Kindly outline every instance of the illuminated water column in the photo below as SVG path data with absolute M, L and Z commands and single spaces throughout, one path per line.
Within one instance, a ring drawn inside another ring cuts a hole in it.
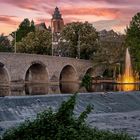
M 125 70 L 122 78 L 122 83 L 134 83 L 135 81 L 135 77 L 134 79 L 132 67 L 130 54 L 128 48 L 126 50 L 125 66 Z
M 117 82 L 121 84 L 121 85 L 118 86 L 119 91 L 120 90 L 127 91 L 131 91 L 135 89 L 135 87 L 134 83 L 136 82 L 135 79 L 134 74 L 133 76 L 133 71 L 132 67 L 130 54 L 128 48 L 126 49 L 125 64 L 125 69 L 123 75 L 119 75 L 118 80 L 117 78 Z

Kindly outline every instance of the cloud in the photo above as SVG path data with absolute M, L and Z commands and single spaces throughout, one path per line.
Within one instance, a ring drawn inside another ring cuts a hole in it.
M 103 16 L 111 18 L 116 18 L 120 13 L 120 9 L 116 8 L 100 8 L 90 7 L 86 8 L 82 7 L 77 7 L 73 8 L 72 6 L 70 7 L 66 7 L 60 8 L 61 14 L 64 16 L 72 16 L 70 17 L 75 16 L 83 16 L 81 15 L 85 16 L 83 15 L 98 16 L 103 17 Z M 54 11 L 54 7 L 49 9 L 48 7 L 47 9 L 45 5 L 43 8 L 45 12 L 50 14 L 51 16 Z
M 43 0 L 31 0 L 33 1 L 29 0 L 0 0 L 0 3 L 4 3 L 12 5 L 20 8 L 23 9 L 31 10 L 36 11 L 40 11 L 38 7 L 39 3 Z
M 96 8 L 92 7 L 86 8 L 80 7 L 82 8 L 70 9 L 63 9 L 61 10 L 64 15 L 90 15 L 101 16 L 110 17 L 114 18 L 118 15 L 119 9 L 115 8 Z
M 10 14 L 8 15 L 16 15 L 17 17 L 8 16 L 7 14 L 8 12 L 8 8 L 6 11 L 6 7 L 2 7 L 0 10 L 1 11 L 0 22 L 4 24 L 8 25 L 20 24 L 19 19 L 20 21 L 24 20 L 20 18 L 27 18 L 35 20 L 36 23 L 44 22 L 47 24 L 45 25 L 50 25 L 52 15 L 54 11 L 55 6 L 59 6 L 65 23 L 67 23 L 75 21 L 88 21 L 91 23 L 95 22 L 93 23 L 99 28 L 115 28 L 119 30 L 123 28 L 127 25 L 128 25 L 131 18 L 135 14 L 140 11 L 139 10 L 140 0 L 0 0 L 0 4 L 2 3 L 5 5 L 9 5 L 7 6 L 11 8 L 10 9 L 9 11 L 13 11 L 14 12 L 9 12 Z M 30 12 L 27 11 L 29 10 Z
M 41 17 L 43 18 L 39 17 L 36 17 L 34 21 L 36 25 L 37 24 L 45 22 L 44 23 L 48 26 L 52 25 L 51 24 L 51 18 L 45 19 L 47 18 Z M 66 24 L 74 21 L 78 21 L 79 19 L 80 18 L 72 17 L 65 17 L 64 22 Z
M 98 3 L 102 4 L 100 3 L 105 3 L 117 5 L 136 5 L 140 4 L 140 1 L 138 0 L 86 0 L 86 3 L 90 3 L 94 2 Z M 85 0 L 77 0 L 76 2 L 78 3 L 83 2 L 85 2 Z M 75 0 L 64 0 L 62 1 L 66 1 L 73 2 L 74 4 Z
M 49 25 L 51 25 L 51 19 L 42 18 L 40 17 L 36 17 L 34 21 L 35 21 L 35 24 L 44 23 L 48 26 Z
M 135 5 L 140 4 L 140 1 L 138 0 L 95 0 L 97 1 L 108 2 L 106 3 L 114 4 L 123 5 L 121 4 L 128 5 Z M 90 0 L 88 1 L 92 1 L 94 0 Z
M 41 5 L 46 5 L 52 7 L 58 6 L 62 7 L 66 5 L 68 6 L 72 6 L 77 7 L 78 5 L 82 6 L 82 4 L 86 4 L 90 4 L 91 6 L 96 3 L 97 5 L 97 3 L 101 5 L 104 3 L 105 3 L 109 6 L 110 5 L 117 5 L 121 6 L 119 5 L 133 6 L 135 5 L 136 6 L 140 5 L 140 1 L 138 0 L 85 0 L 87 1 L 83 0 L 75 0 L 77 1 L 73 0 L 0 0 L 0 3 L 5 3 L 13 5 L 18 7 L 21 8 L 30 10 L 39 11 L 41 10 Z M 84 8 L 85 5 L 83 5 Z
M 110 19 L 123 18 L 129 18 L 130 21 L 130 17 L 131 17 L 139 11 L 139 9 L 134 7 L 123 7 L 125 8 L 119 7 L 111 7 L 113 8 L 108 7 L 104 7 L 96 8 L 97 7 L 93 6 L 92 5 L 87 7 L 83 6 L 77 6 L 75 3 L 75 6 L 72 5 L 60 7 L 60 10 L 64 18 L 66 16 L 72 16 L 70 17 L 75 16 L 73 17 L 84 16 L 89 15 L 90 16 L 105 17 Z M 44 12 L 45 12 L 51 16 L 54 11 L 54 7 L 51 7 L 43 6 Z M 91 0 L 86 0 L 89 1 Z
M 19 23 L 18 19 L 19 18 L 15 16 L 1 15 L 0 16 L 0 22 L 6 24 L 11 25 L 15 25 Z
M 80 18 L 71 16 L 67 17 L 65 17 L 64 20 L 65 25 L 66 24 L 71 22 L 80 21 Z
M 31 0 L 0 0 L 0 3 L 5 3 L 10 4 L 14 6 L 18 7 L 22 9 L 25 9 L 35 11 L 42 11 L 42 9 L 47 13 L 52 14 L 54 7 L 58 5 L 62 9 L 62 13 L 66 15 L 70 14 L 73 15 L 89 15 L 106 16 L 111 16 L 115 17 L 115 14 L 118 14 L 119 10 L 120 11 L 118 7 L 117 6 L 113 7 L 109 7 L 110 4 L 117 5 L 127 5 L 125 6 L 131 5 L 130 9 L 131 7 L 132 9 L 132 5 L 138 6 L 140 3 L 140 1 L 138 0 L 85 0 L 76 0 L 76 3 L 75 0 Z M 102 3 L 106 3 L 107 4 L 106 7 L 101 7 Z M 100 4 L 100 8 L 96 7 L 97 3 L 98 3 L 99 6 Z M 87 3 L 88 5 L 88 7 L 84 7 L 86 6 Z
M 93 22 L 93 26 L 98 30 L 103 30 L 104 29 L 108 30 L 113 29 L 111 28 L 117 25 L 121 23 L 120 22 L 119 20 L 98 20 L 100 21 Z

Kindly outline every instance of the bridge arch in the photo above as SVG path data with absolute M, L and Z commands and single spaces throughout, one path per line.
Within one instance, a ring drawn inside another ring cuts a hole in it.
M 30 82 L 35 83 L 48 83 L 49 79 L 48 77 L 49 77 L 48 71 L 45 64 L 39 61 L 34 61 L 27 67 L 26 72 L 24 75 L 25 82 L 29 82 L 30 84 Z
M 102 74 L 104 78 L 113 78 L 114 74 L 114 72 L 113 68 L 106 68 L 103 72 L 103 74 Z
M 9 84 L 10 80 L 11 82 L 9 71 L 8 70 L 3 63 L 0 62 L 0 83 L 1 85 L 5 84 L 3 85 L 7 84 L 5 85 Z
M 92 67 L 90 67 L 86 70 L 85 75 L 88 74 L 92 77 L 96 76 L 95 75 L 95 69 Z
M 78 80 L 78 75 L 76 69 L 75 70 L 74 66 L 67 64 L 69 65 L 66 65 L 62 68 L 60 73 L 59 80 L 61 82 L 77 82 Z

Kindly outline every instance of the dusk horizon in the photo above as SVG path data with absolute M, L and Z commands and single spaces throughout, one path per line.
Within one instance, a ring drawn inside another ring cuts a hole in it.
M 111 0 L 88 0 L 86 1 L 82 0 L 78 0 L 75 4 L 75 0 L 47 0 L 47 2 L 44 0 L 33 0 L 35 1 L 25 0 L 21 1 L 15 0 L 0 0 L 1 7 L 0 12 L 0 32 L 5 34 L 6 35 L 7 35 L 18 28 L 19 24 L 26 18 L 31 19 L 29 20 L 34 20 L 35 24 L 42 23 L 40 22 L 45 22 L 48 27 L 51 23 L 51 21 L 52 15 L 56 6 L 59 8 L 63 18 L 65 24 L 71 22 L 78 22 L 76 21 L 83 22 L 87 21 L 90 23 L 98 30 L 102 30 L 104 29 L 109 30 L 113 29 L 114 31 L 124 33 L 125 28 L 128 26 L 131 19 L 139 10 L 140 1 L 136 0 L 133 1 L 129 0 L 125 0 L 121 1 L 119 0 L 115 1 Z

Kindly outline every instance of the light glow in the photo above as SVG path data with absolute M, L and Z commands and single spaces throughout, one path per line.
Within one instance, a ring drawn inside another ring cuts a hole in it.
M 130 54 L 128 48 L 126 50 L 125 64 L 125 68 L 124 73 L 123 75 L 119 75 L 118 80 L 117 78 L 117 83 L 121 83 L 123 85 L 120 85 L 121 87 L 119 87 L 119 91 L 120 89 L 121 88 L 121 90 L 126 91 L 131 91 L 135 89 L 135 87 L 134 83 L 136 83 L 135 77 L 134 77 L 131 63 L 131 59 Z

